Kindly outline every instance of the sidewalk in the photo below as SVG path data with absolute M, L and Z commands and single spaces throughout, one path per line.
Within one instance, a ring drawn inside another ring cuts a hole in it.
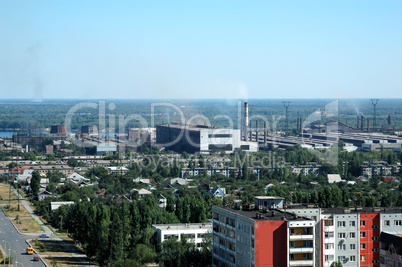
M 52 231 L 44 224 L 32 209 L 28 203 L 25 200 L 17 191 L 15 188 L 12 188 L 12 190 L 17 197 L 19 198 L 20 202 L 31 216 L 42 228 L 46 234 L 50 236 L 52 235 Z M 26 235 L 30 235 L 32 234 L 28 234 Z M 35 235 L 37 235 L 36 233 Z

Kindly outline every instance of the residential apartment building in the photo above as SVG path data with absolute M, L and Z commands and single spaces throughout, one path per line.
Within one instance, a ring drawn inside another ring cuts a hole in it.
M 402 208 L 364 208 L 360 207 L 338 208 L 319 208 L 312 205 L 284 205 L 282 198 L 277 197 L 257 196 L 252 204 L 240 206 L 236 209 L 225 207 L 213 207 L 213 266 L 316 266 L 329 267 L 334 262 L 339 261 L 344 266 L 402 266 L 394 264 L 402 252 L 400 247 L 396 247 L 399 243 L 393 239 L 387 243 L 380 244 L 380 236 L 385 232 L 395 234 L 402 234 Z
M 315 241 L 317 245 L 315 253 L 317 266 L 329 267 L 335 261 L 340 261 L 343 266 L 379 266 L 380 260 L 380 247 L 379 240 L 381 231 L 402 231 L 402 208 L 363 208 L 359 207 L 345 208 L 314 208 L 305 204 L 303 209 L 300 205 L 295 207 L 287 207 L 287 212 L 292 212 L 298 215 L 316 220 L 316 237 Z
M 315 244 L 314 240 L 315 238 L 314 221 L 310 219 L 298 216 L 292 213 L 275 209 L 270 210 L 263 207 L 263 205 L 244 205 L 238 209 L 234 209 L 226 207 L 213 206 L 213 266 L 312 266 L 316 266 L 314 256 Z M 271 200 L 261 199 L 256 201 L 268 202 Z M 261 210 L 253 208 L 259 206 L 263 208 Z M 271 204 L 277 201 L 273 198 Z
M 402 230 L 397 232 L 382 232 L 380 236 L 380 266 L 387 266 L 398 267 L 402 266 Z

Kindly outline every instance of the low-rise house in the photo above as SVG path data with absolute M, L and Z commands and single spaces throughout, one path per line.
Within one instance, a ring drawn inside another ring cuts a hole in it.
M 159 207 L 163 209 L 165 209 L 167 205 L 167 201 L 166 196 L 165 198 L 162 194 L 158 194 L 157 199 L 158 197 L 159 203 Z
M 80 182 L 80 183 L 84 181 L 85 182 L 89 182 L 90 180 L 75 172 L 67 176 L 67 181 L 71 181 Z
M 333 183 L 341 182 L 342 180 L 340 175 L 338 174 L 327 174 L 328 183 L 332 184 Z
M 38 201 L 42 201 L 47 198 L 52 197 L 54 197 L 53 193 L 50 192 L 46 190 L 43 191 L 38 194 Z
M 178 178 L 174 178 L 170 180 L 170 185 L 178 184 L 179 185 L 187 185 L 192 181 L 194 180 L 192 179 L 188 179 Z
M 218 185 L 216 188 L 211 190 L 211 191 L 207 192 L 214 198 L 214 197 L 218 197 L 222 198 L 225 197 L 226 193 L 226 189 L 224 188 L 220 188 Z
M 134 184 L 135 183 L 150 184 L 151 180 L 152 179 L 148 179 L 136 178 L 137 179 L 133 179 Z
M 134 194 L 134 192 L 138 192 L 139 199 L 140 198 L 141 198 L 147 195 L 151 194 L 153 193 L 145 189 L 133 189 L 129 192 L 132 194 Z
M 111 174 L 126 174 L 128 171 L 129 170 L 125 167 L 112 166 L 107 168 L 110 175 Z
M 66 201 L 64 202 L 51 202 L 50 205 L 50 210 L 52 211 L 57 210 L 60 206 L 67 205 L 73 205 L 74 203 L 74 201 Z
M 179 241 L 183 238 L 187 238 L 190 242 L 194 242 L 197 247 L 201 247 L 201 242 L 202 244 L 204 238 L 207 234 L 212 232 L 212 223 L 205 223 L 171 224 L 153 224 L 152 229 L 156 231 L 157 237 L 157 242 L 160 243 L 168 239 L 173 238 L 177 239 Z

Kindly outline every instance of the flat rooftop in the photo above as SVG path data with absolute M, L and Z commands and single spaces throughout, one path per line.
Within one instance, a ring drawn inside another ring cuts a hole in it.
M 244 217 L 248 218 L 255 221 L 307 221 L 311 221 L 311 219 L 304 217 L 299 216 L 293 213 L 288 212 L 275 209 L 268 210 L 267 212 L 263 212 L 259 210 L 239 210 L 231 208 L 225 207 L 215 206 L 217 207 L 231 213 Z M 256 217 L 258 213 L 260 216 Z
M 152 224 L 152 227 L 156 229 L 163 230 L 177 230 L 200 229 L 205 228 L 209 229 L 212 228 L 212 222 L 208 222 L 206 223 L 197 223 L 179 224 Z
M 206 129 L 215 129 L 214 127 L 205 125 L 197 125 L 189 124 L 191 125 L 175 123 L 172 123 L 170 124 L 157 125 L 157 127 L 161 127 L 177 129 L 188 130 L 198 131 Z
M 385 207 L 387 208 L 381 207 L 370 208 L 366 207 L 351 207 L 347 208 L 322 208 L 322 214 L 354 214 L 358 213 L 362 214 L 367 213 L 376 213 L 387 214 L 402 213 L 402 207 Z

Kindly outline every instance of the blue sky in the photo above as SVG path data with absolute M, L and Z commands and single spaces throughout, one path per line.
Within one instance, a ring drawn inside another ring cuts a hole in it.
M 149 98 L 231 98 L 238 99 L 267 98 L 402 98 L 402 1 L 323 1 L 166 1 L 39 1 L 0 0 L 0 98 L 90 98 L 94 99 L 105 98 L 134 99 Z

